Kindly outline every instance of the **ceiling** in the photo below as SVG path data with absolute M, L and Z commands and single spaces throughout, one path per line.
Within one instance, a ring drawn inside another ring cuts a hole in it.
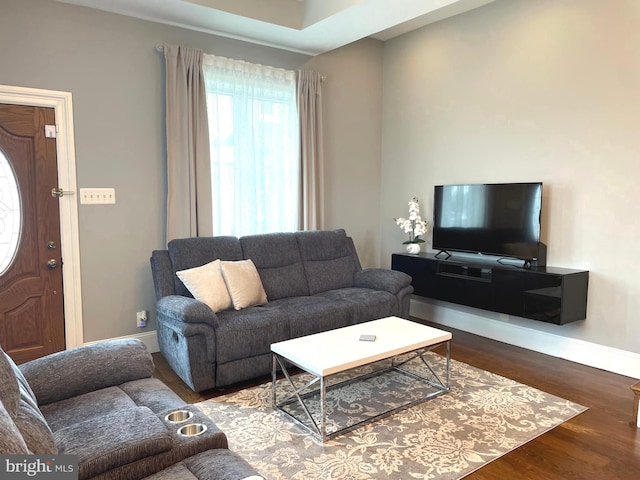
M 142 19 L 236 39 L 310 55 L 317 55 L 340 47 L 366 37 L 372 37 L 383 41 L 434 22 L 490 3 L 495 0 L 107 0 L 56 0 L 61 2 L 83 6 Z

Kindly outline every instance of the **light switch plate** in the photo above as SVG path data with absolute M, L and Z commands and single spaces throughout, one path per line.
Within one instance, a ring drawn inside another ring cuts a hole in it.
M 80 188 L 80 204 L 116 204 L 115 193 L 115 188 Z

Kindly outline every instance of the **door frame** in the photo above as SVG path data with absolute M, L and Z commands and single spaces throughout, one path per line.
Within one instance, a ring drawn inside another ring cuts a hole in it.
M 63 261 L 63 282 L 65 337 L 65 349 L 84 345 L 83 334 L 80 260 L 76 170 L 72 97 L 71 92 L 56 91 L 31 88 L 0 85 L 0 103 L 54 108 L 57 130 L 56 146 L 57 152 L 58 188 L 74 193 L 60 197 L 59 202 L 61 242 L 61 254 Z

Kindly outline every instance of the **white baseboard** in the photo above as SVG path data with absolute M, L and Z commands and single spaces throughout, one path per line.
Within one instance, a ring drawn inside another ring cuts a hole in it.
M 637 379 L 640 375 L 640 355 L 632 352 L 605 346 L 581 340 L 557 335 L 475 315 L 470 311 L 463 311 L 446 307 L 442 304 L 434 304 L 412 299 L 410 311 L 412 316 L 502 342 L 607 371 Z M 446 314 L 440 313 L 446 310 Z
M 154 353 L 159 351 L 159 346 L 156 331 L 155 330 L 142 333 L 118 337 L 96 341 L 86 342 L 83 344 L 87 345 L 97 343 L 104 341 L 128 338 L 136 338 L 142 341 L 150 352 Z

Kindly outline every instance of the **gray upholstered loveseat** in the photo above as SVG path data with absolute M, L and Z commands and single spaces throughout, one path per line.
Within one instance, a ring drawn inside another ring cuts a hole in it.
M 203 237 L 171 240 L 167 249 L 152 252 L 151 264 L 157 300 L 157 333 L 161 351 L 175 372 L 196 392 L 266 375 L 271 371 L 272 359 L 269 346 L 275 342 L 393 315 L 407 317 L 409 312 L 409 302 L 412 291 L 411 277 L 401 272 L 385 269 L 362 269 L 352 239 L 342 230 L 253 235 L 242 237 Z M 232 308 L 216 312 L 192 295 L 175 273 L 207 264 L 218 259 L 231 262 L 250 259 L 255 265 L 267 298 L 266 304 L 236 310 Z
M 116 340 L 81 347 L 57 353 L 17 366 L 0 348 L 0 455 L 78 455 L 78 478 L 135 480 L 150 476 L 154 479 L 235 480 L 252 477 L 257 474 L 245 461 L 227 449 L 227 437 L 196 407 L 187 405 L 163 383 L 152 377 L 154 366 L 151 356 L 139 340 Z M 187 438 L 177 433 L 180 426 L 197 422 L 208 427 L 201 435 Z M 171 423 L 165 416 L 176 410 L 186 410 L 194 415 L 184 423 Z

